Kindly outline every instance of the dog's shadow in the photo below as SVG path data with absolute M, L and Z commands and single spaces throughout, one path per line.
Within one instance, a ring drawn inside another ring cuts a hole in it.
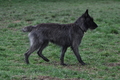
M 53 65 L 57 67 L 59 66 L 64 67 L 81 67 L 90 65 L 88 62 L 86 65 L 82 65 L 78 62 L 74 63 L 66 63 L 66 65 L 62 65 L 58 62 L 60 61 L 49 61 L 51 62 L 46 62 L 41 64 L 52 65 Z

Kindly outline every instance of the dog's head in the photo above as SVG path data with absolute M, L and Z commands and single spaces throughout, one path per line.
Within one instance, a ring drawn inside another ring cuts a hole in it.
M 98 27 L 96 23 L 95 23 L 93 18 L 88 14 L 88 8 L 83 15 L 79 18 L 78 19 L 75 23 L 80 26 L 81 29 L 86 32 L 89 28 L 90 29 L 92 30 Z
M 30 32 L 37 26 L 28 26 L 26 27 L 25 27 L 21 30 L 24 32 Z

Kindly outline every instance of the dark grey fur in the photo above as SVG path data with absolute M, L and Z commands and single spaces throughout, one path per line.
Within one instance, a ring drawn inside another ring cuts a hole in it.
M 93 29 L 97 28 L 97 24 L 93 21 L 93 18 L 89 16 L 88 11 L 87 9 L 86 12 L 73 23 L 69 24 L 64 24 L 48 23 L 39 24 L 36 26 L 30 26 L 23 28 L 23 31 L 26 32 L 30 32 L 29 34 L 30 44 L 31 44 L 29 49 L 25 54 L 25 60 L 27 64 L 29 64 L 29 60 L 28 59 L 31 53 L 32 53 L 36 50 L 39 49 L 37 53 L 38 55 L 46 61 L 48 62 L 49 61 L 44 55 L 43 57 L 42 51 L 48 44 L 50 42 L 54 43 L 62 47 L 61 51 L 61 55 L 60 59 L 61 61 L 61 65 L 65 65 L 64 60 L 64 56 L 66 51 L 68 47 L 72 47 L 70 48 L 72 49 L 74 53 L 77 58 L 77 59 L 82 65 L 86 65 L 85 64 L 82 60 L 80 55 L 79 52 L 78 48 L 84 34 L 84 32 L 85 32 L 89 29 Z

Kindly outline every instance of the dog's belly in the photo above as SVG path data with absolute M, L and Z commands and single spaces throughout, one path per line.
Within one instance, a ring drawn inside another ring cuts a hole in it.
M 58 39 L 60 40 L 51 40 L 49 41 L 60 46 L 65 46 L 69 47 L 71 45 L 71 41 L 66 39 L 67 40 L 63 39 Z

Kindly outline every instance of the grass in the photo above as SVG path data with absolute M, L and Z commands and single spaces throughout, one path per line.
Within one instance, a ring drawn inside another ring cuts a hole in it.
M 0 3 L 0 65 L 0 79 L 3 80 L 22 80 L 20 79 L 27 80 L 47 79 L 46 78 L 53 80 L 52 79 L 60 80 L 59 79 L 71 79 L 92 80 L 119 80 L 120 78 L 120 26 L 120 15 L 119 17 L 120 9 L 120 1 L 118 0 L 99 0 L 101 1 L 94 0 L 88 1 L 90 0 L 68 0 L 70 1 L 64 0 L 65 1 L 57 0 L 38 0 L 34 1 L 30 0 L 12 0 L 4 1 L 6 0 L 1 0 Z M 30 65 L 26 65 L 24 61 L 24 54 L 27 50 L 29 47 L 28 34 L 26 33 L 21 32 L 21 29 L 25 26 L 31 25 L 35 25 L 41 23 L 70 23 L 74 22 L 77 18 L 83 14 L 86 9 L 90 9 L 89 10 L 90 15 L 94 17 L 95 21 L 99 26 L 96 30 L 86 32 L 81 44 L 79 48 L 80 49 L 79 51 L 83 59 L 88 65 L 84 66 L 80 65 L 77 60 L 70 48 L 66 51 L 65 62 L 69 65 L 67 66 L 61 66 L 59 63 L 60 47 L 50 43 L 48 47 L 43 51 L 43 54 L 51 60 L 47 63 L 37 56 L 36 52 L 35 52 L 31 55 L 29 59 L 31 63 Z

